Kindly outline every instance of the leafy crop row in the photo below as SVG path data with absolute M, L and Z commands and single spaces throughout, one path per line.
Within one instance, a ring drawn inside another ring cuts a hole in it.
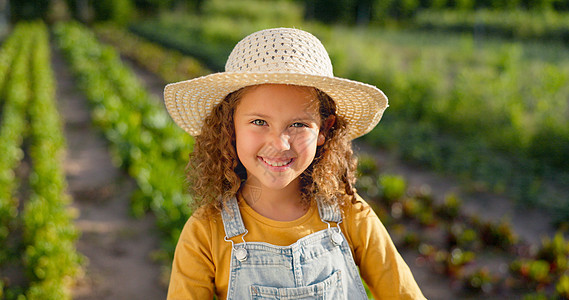
M 195 59 L 188 56 L 184 56 L 178 51 L 172 50 L 162 47 L 157 44 L 146 41 L 140 37 L 120 28 L 108 24 L 106 25 L 100 25 L 95 28 L 95 32 L 101 40 L 114 46 L 122 55 L 131 59 L 151 72 L 160 76 L 166 82 L 177 82 L 212 73 L 206 68 Z
M 9 79 L 5 87 L 5 101 L 3 109 L 2 136 L 2 147 L 11 146 L 4 153 L 3 159 L 9 158 L 12 162 L 2 166 L 3 178 L 0 186 L 3 191 L 0 201 L 6 213 L 2 213 L 3 238 L 0 250 L 0 270 L 5 271 L 8 277 L 0 276 L 0 297 L 8 299 L 70 299 L 70 286 L 81 271 L 80 263 L 81 259 L 75 248 L 77 233 L 72 220 L 74 215 L 68 210 L 69 198 L 66 192 L 66 181 L 62 162 L 65 145 L 60 117 L 57 110 L 55 99 L 55 86 L 50 64 L 50 54 L 47 28 L 41 23 L 20 23 L 11 35 L 10 39 L 15 39 L 20 46 L 18 54 L 10 69 Z M 25 153 L 29 154 L 30 171 L 26 178 L 16 178 L 14 171 Z M 18 179 L 23 183 L 20 189 L 16 183 Z
M 156 215 L 158 225 L 164 236 L 163 242 L 167 257 L 171 259 L 175 245 L 185 222 L 191 213 L 188 196 L 184 191 L 184 165 L 193 143 L 192 138 L 171 122 L 163 104 L 149 95 L 133 73 L 122 63 L 118 54 L 111 47 L 100 44 L 91 30 L 77 23 L 62 23 L 57 25 L 54 31 L 58 45 L 63 51 L 77 79 L 79 85 L 91 103 L 93 120 L 112 144 L 112 149 L 119 164 L 126 169 L 137 182 L 139 189 L 132 198 L 132 210 L 135 215 L 141 215 L 150 210 Z
M 569 14 L 565 13 L 559 13 L 552 11 L 527 11 L 523 10 L 501 11 L 482 10 L 472 11 L 449 10 L 445 11 L 428 10 L 417 13 L 412 23 L 419 28 L 426 29 L 433 29 L 446 31 L 469 32 L 479 35 L 493 35 L 519 39 L 531 39 L 549 41 L 569 42 Z
M 31 50 L 31 41 L 24 36 L 30 32 L 23 26 L 18 26 L 7 42 L 2 54 L 4 55 L 10 51 L 10 47 L 16 48 L 17 54 L 14 58 L 12 65 L 5 70 L 10 73 L 4 76 L 7 79 L 2 92 L 3 98 L 2 116 L 0 128 L 0 147 L 2 155 L 0 155 L 0 253 L 0 267 L 4 267 L 11 260 L 13 245 L 10 233 L 14 231 L 17 225 L 18 205 L 17 191 L 19 184 L 15 171 L 24 155 L 22 149 L 23 137 L 26 132 L 26 106 L 29 99 L 29 89 L 27 85 L 28 71 L 28 57 Z
M 0 170 L 0 266 L 4 265 L 8 258 L 8 236 L 13 228 L 17 212 L 17 201 L 15 194 L 18 184 L 15 171 L 23 156 L 21 146 L 25 129 L 25 105 L 27 101 L 25 94 L 20 93 L 22 88 L 17 87 L 25 82 L 26 74 L 24 60 L 26 52 L 30 49 L 22 49 L 23 43 L 24 34 L 27 32 L 23 26 L 17 26 L 3 46 L 0 55 L 1 66 L 0 84 L 2 99 L 2 114 L 0 126 Z M 15 66 L 14 70 L 10 70 L 13 64 Z M 23 90 L 27 91 L 24 85 Z
M 27 293 L 29 299 L 64 299 L 70 296 L 67 289 L 80 270 L 79 265 L 81 258 L 76 252 L 74 242 L 79 234 L 74 226 L 68 206 L 70 199 L 66 192 L 66 183 L 63 162 L 65 145 L 62 122 L 56 106 L 54 77 L 50 67 L 51 62 L 47 28 L 39 24 L 35 30 L 36 37 L 31 59 L 31 88 L 33 96 L 30 100 L 29 111 L 30 127 L 29 150 L 32 166 L 29 183 L 31 193 L 22 213 L 24 242 L 26 246 L 24 256 L 25 265 L 32 282 Z
M 187 22 L 180 22 L 168 17 L 161 17 L 159 22 L 153 21 L 137 23 L 130 28 L 133 32 L 149 40 L 162 45 L 179 51 L 183 54 L 197 58 L 209 68 L 214 71 L 220 71 L 224 69 L 225 61 L 232 47 L 230 43 L 236 37 L 230 38 L 225 37 L 221 43 L 206 43 L 213 39 L 218 40 L 213 36 L 210 38 L 200 31 L 200 20 L 193 18 L 187 18 Z M 216 29 L 224 25 L 228 22 L 217 22 Z M 231 33 L 223 33 L 227 35 Z

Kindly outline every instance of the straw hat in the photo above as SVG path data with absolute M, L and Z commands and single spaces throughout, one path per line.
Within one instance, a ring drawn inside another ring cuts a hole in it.
M 346 79 L 334 77 L 330 59 L 324 47 L 316 37 L 305 31 L 287 28 L 276 28 L 256 32 L 246 37 L 235 46 L 226 63 L 225 72 L 216 73 L 185 81 L 169 84 L 165 87 L 164 96 L 167 109 L 174 121 L 189 134 L 195 136 L 200 134 L 205 119 L 217 104 L 221 102 L 228 94 L 247 86 L 261 84 L 286 84 L 316 87 L 327 94 L 336 102 L 337 114 L 345 118 L 349 125 L 351 138 L 355 138 L 365 134 L 372 130 L 380 120 L 388 102 L 383 92 L 374 86 Z

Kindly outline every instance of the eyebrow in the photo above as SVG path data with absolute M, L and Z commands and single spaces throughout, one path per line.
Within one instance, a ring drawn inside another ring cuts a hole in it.
M 318 120 L 309 114 L 306 114 L 307 117 L 299 117 L 289 120 L 289 122 L 306 121 L 314 121 L 314 122 L 318 121 Z M 270 116 L 264 114 L 258 113 L 250 113 L 248 114 L 244 114 L 245 117 L 258 117 L 264 119 L 270 119 Z

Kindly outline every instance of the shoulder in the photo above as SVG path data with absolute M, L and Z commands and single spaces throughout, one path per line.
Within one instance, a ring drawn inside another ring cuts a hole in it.
M 371 205 L 358 194 L 354 194 L 351 198 L 343 207 L 343 219 L 344 226 L 348 234 L 351 236 L 354 246 L 358 246 L 367 247 L 372 240 L 381 241 L 382 244 L 388 242 L 384 240 L 389 237 L 386 229 Z
M 346 199 L 345 203 L 342 207 L 343 213 L 345 217 L 349 218 L 362 219 L 373 218 L 377 218 L 377 216 L 372 208 L 368 202 L 363 199 L 360 195 L 356 193 L 356 194 L 348 196 L 348 199 Z
M 210 240 L 214 232 L 218 231 L 217 227 L 219 226 L 223 227 L 220 213 L 211 209 L 203 207 L 200 207 L 192 214 L 186 222 L 182 230 L 180 237 L 180 241 L 195 240 L 197 239 L 202 241 L 206 240 Z

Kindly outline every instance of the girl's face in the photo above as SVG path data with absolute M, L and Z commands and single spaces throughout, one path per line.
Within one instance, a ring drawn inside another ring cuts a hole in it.
M 264 189 L 281 190 L 293 184 L 292 188 L 299 188 L 299 176 L 312 162 L 315 156 L 317 146 L 324 144 L 324 135 L 319 132 L 321 123 L 319 112 L 319 105 L 315 93 L 311 88 L 285 85 L 266 84 L 254 87 L 245 92 L 235 110 L 234 119 L 237 155 L 247 172 L 247 185 L 254 186 Z

